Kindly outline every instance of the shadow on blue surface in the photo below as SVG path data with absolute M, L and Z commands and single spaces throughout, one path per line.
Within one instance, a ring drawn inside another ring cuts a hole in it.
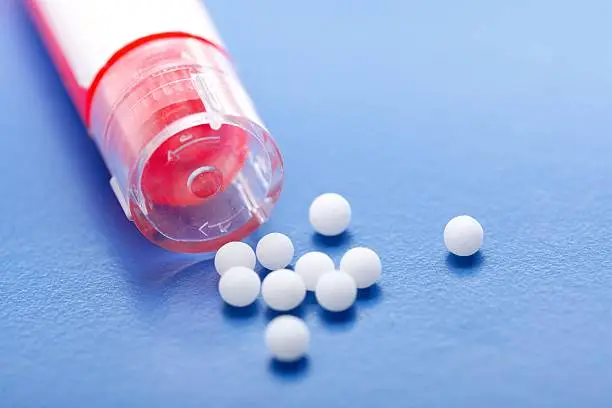
M 352 233 L 350 231 L 346 231 L 339 235 L 330 237 L 314 233 L 312 236 L 312 242 L 316 249 L 320 249 L 327 250 L 325 249 L 340 247 L 345 246 L 351 243 L 353 239 Z
M 306 296 L 303 303 L 305 305 L 317 305 L 318 303 L 316 299 L 315 295 L 313 291 L 307 291 Z
M 259 275 L 262 280 L 269 274 L 273 271 L 258 264 L 255 268 L 255 272 Z M 294 270 L 294 264 L 290 264 L 286 266 L 282 269 Z
M 379 303 L 382 299 L 382 290 L 379 284 L 375 284 L 370 287 L 358 290 L 357 297 L 357 305 L 367 307 L 373 306 Z
M 324 326 L 328 329 L 332 331 L 347 331 L 351 329 L 355 326 L 357 314 L 355 305 L 349 309 L 345 311 L 341 312 L 330 312 L 320 307 L 317 312 L 320 319 Z
M 467 257 L 462 257 L 449 253 L 446 258 L 446 263 L 450 271 L 459 276 L 471 276 L 476 274 L 480 271 L 485 259 L 481 252 L 477 252 L 477 253 L 471 256 Z
M 305 377 L 309 370 L 310 366 L 310 361 L 308 357 L 304 357 L 297 361 L 293 362 L 282 362 L 274 359 L 270 360 L 269 371 L 276 377 L 289 382 L 296 381 Z
M 228 320 L 236 322 L 250 322 L 255 320 L 261 308 L 259 302 L 256 301 L 250 305 L 245 307 L 234 307 L 227 304 L 223 302 L 222 308 L 222 312 L 224 317 Z
M 268 321 L 273 319 L 276 317 L 283 315 L 289 314 L 298 317 L 303 318 L 305 314 L 305 310 L 306 306 L 302 303 L 297 307 L 291 310 L 282 312 L 273 310 L 274 309 L 266 308 L 265 316 Z
M 140 261 L 145 264 L 139 268 L 137 260 L 124 260 L 128 266 L 122 266 L 119 275 L 126 282 L 127 294 L 132 300 L 134 307 L 142 321 L 151 322 L 166 318 L 169 308 L 179 300 L 184 307 L 192 311 L 197 310 L 205 315 L 214 308 L 218 295 L 217 291 L 218 275 L 204 268 L 209 262 L 196 262 L 181 268 L 176 266 L 182 261 L 179 257 L 172 262 L 168 261 L 157 265 L 154 259 L 148 262 Z M 233 321 L 242 324 L 251 321 L 246 317 Z M 222 313 L 221 308 L 217 313 Z

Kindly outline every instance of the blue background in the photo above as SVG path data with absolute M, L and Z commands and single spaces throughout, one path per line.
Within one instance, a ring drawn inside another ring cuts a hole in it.
M 4 407 L 390 407 L 612 407 L 612 187 L 612 4 L 608 1 L 394 1 L 265 0 L 233 2 L 210 0 L 208 4 L 258 107 L 278 141 L 286 159 L 286 188 L 272 220 L 261 232 L 280 231 L 291 235 L 299 253 L 322 248 L 337 258 L 350 246 L 365 245 L 378 249 L 384 263 L 384 278 L 377 289 L 361 295 L 355 311 L 333 319 L 311 302 L 300 311 L 313 333 L 309 360 L 289 367 L 271 364 L 263 342 L 263 329 L 272 315 L 261 305 L 241 313 L 224 308 L 216 292 L 217 276 L 200 258 L 167 253 L 148 244 L 125 218 L 108 185 L 109 174 L 85 132 L 18 0 L 4 0 L 0 6 L 0 189 L 0 405 Z M 354 208 L 351 233 L 336 241 L 314 238 L 307 222 L 307 207 L 314 196 L 327 190 L 346 194 Z M 441 236 L 446 220 L 463 212 L 479 218 L 486 231 L 484 250 L 473 262 L 461 263 L 446 255 Z

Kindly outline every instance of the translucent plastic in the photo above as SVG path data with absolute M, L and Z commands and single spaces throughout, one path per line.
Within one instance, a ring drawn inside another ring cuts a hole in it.
M 268 219 L 281 190 L 283 171 L 282 159 L 276 145 L 259 119 L 224 53 L 209 43 L 193 38 L 178 37 L 154 40 L 132 50 L 112 66 L 102 79 L 93 97 L 91 115 L 91 132 L 113 176 L 112 186 L 127 215 L 147 238 L 161 247 L 180 252 L 212 252 L 227 242 L 243 238 Z

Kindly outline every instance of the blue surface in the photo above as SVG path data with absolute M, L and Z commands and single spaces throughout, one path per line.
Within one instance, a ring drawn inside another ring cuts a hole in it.
M 5 407 L 357 407 L 610 407 L 612 370 L 612 131 L 612 4 L 608 1 L 367 1 L 346 2 L 265 0 L 236 2 L 209 0 L 209 6 L 239 66 L 241 75 L 286 157 L 286 188 L 272 221 L 263 230 L 289 233 L 300 253 L 322 247 L 337 258 L 350 246 L 367 245 L 379 250 L 385 266 L 384 279 L 376 292 L 363 294 L 353 313 L 333 320 L 311 303 L 301 311 L 313 333 L 310 359 L 294 368 L 270 364 L 263 342 L 263 328 L 271 316 L 261 305 L 240 314 L 224 308 L 216 292 L 217 275 L 196 258 L 171 254 L 150 246 L 124 217 L 108 185 L 108 173 L 82 126 L 17 0 L 4 0 L 0 5 L 0 152 L 0 190 L 0 406 Z M 329 190 L 345 193 L 355 209 L 351 234 L 333 242 L 312 237 L 305 211 L 313 196 Z M 446 220 L 463 212 L 479 218 L 487 231 L 484 251 L 471 265 L 447 257 L 440 235 Z

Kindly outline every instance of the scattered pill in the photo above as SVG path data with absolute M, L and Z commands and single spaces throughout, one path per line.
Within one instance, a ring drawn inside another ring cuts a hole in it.
M 294 254 L 294 247 L 290 238 L 283 234 L 279 233 L 270 233 L 263 237 L 258 243 L 256 249 L 257 258 L 263 267 L 272 270 L 284 269 L 283 268 L 290 264 Z
M 319 279 L 324 273 L 335 270 L 335 266 L 333 261 L 327 254 L 320 252 L 309 252 L 300 257 L 295 264 L 295 271 L 303 280 L 307 290 L 314 291 Z
M 242 266 L 250 269 L 254 269 L 256 261 L 255 254 L 253 250 L 248 244 L 237 241 L 230 242 L 222 246 L 216 253 L 214 261 L 215 268 L 220 275 L 221 275 L 232 267 L 238 266 Z
M 308 351 L 310 340 L 310 332 L 303 320 L 291 315 L 283 315 L 273 319 L 267 326 L 265 334 L 265 340 L 268 348 L 273 357 L 282 362 L 293 362 L 298 360 L 304 356 Z
M 260 292 L 260 288 L 261 284 L 259 276 L 252 269 L 242 266 L 236 266 L 228 270 L 221 276 L 218 289 L 221 296 L 224 301 L 229 304 L 236 307 L 244 307 L 249 305 L 255 301 Z
M 326 193 L 317 197 L 312 203 L 309 209 L 309 219 L 311 224 L 315 231 L 324 236 L 333 236 L 341 234 L 347 229 L 351 220 L 351 208 L 349 202 L 341 195 L 334 193 Z
M 482 227 L 476 219 L 466 215 L 461 215 L 450 220 L 447 224 L 444 230 L 444 239 L 445 245 L 450 252 L 458 256 L 470 256 L 477 252 L 482 247 L 484 231 Z
M 380 259 L 376 252 L 368 248 L 362 247 L 358 247 L 348 250 L 340 261 L 340 270 L 341 270 L 352 276 L 355 281 L 357 288 L 362 289 L 370 286 L 380 279 L 382 267 Z
M 263 279 L 261 291 L 263 299 L 267 306 L 274 310 L 281 311 L 287 311 L 295 308 L 301 304 L 305 297 L 306 293 L 306 289 L 303 280 L 298 274 L 293 271 L 285 269 L 280 269 L 270 273 Z
M 318 302 L 324 309 L 333 312 L 340 312 L 349 309 L 356 300 L 357 290 L 356 284 L 353 278 L 345 272 L 341 271 L 328 272 L 321 276 L 316 287 L 315 295 Z

